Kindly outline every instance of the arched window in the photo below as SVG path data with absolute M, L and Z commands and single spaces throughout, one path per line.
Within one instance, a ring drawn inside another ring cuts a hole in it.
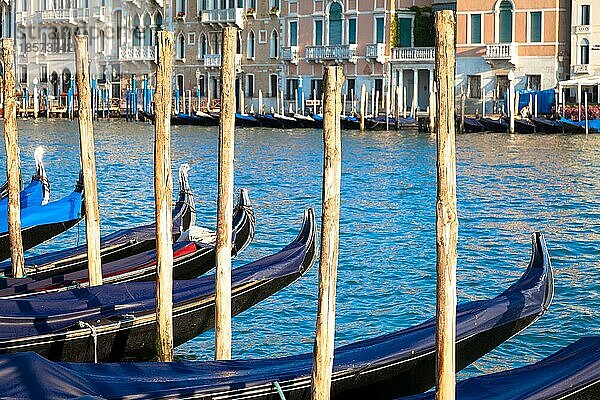
M 98 52 L 103 52 L 105 48 L 105 34 L 103 30 L 100 30 L 99 33 L 98 48 Z
M 584 65 L 585 64 L 589 64 L 589 43 L 588 39 L 585 38 L 581 41 L 580 46 L 580 64 Z
M 183 34 L 184 33 L 180 33 L 177 40 L 177 58 L 181 60 L 185 59 L 185 38 Z
M 140 20 L 139 16 L 136 15 L 134 19 L 133 30 L 133 46 L 141 46 L 141 33 Z
M 203 33 L 199 36 L 198 43 L 198 59 L 203 59 L 207 53 L 207 41 L 206 37 L 204 33 Z
M 276 30 L 273 30 L 271 34 L 270 41 L 270 57 L 273 58 L 278 58 L 279 56 L 279 36 Z
M 252 60 L 255 56 L 255 35 L 253 31 L 248 32 L 247 41 L 247 58 Z
M 161 13 L 158 10 L 154 17 L 154 25 L 156 26 L 156 30 L 161 30 L 163 22 L 163 18 Z
M 151 46 L 153 43 L 152 36 L 151 23 L 151 19 L 149 14 L 146 14 L 144 18 L 143 39 L 144 37 L 144 46 Z
M 511 1 L 503 0 L 500 4 L 499 8 L 498 21 L 499 43 L 509 43 L 513 41 L 513 7 Z
M 331 4 L 329 11 L 329 45 L 338 45 L 342 44 L 342 8 L 341 3 L 335 2 Z

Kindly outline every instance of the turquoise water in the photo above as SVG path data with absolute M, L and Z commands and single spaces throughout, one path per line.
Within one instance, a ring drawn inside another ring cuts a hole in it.
M 536 229 L 545 232 L 556 275 L 556 296 L 549 312 L 535 324 L 467 369 L 462 375 L 493 371 L 536 361 L 584 335 L 600 334 L 600 136 L 470 134 L 457 137 L 459 227 L 458 302 L 492 297 L 510 285 L 523 272 L 530 258 L 530 233 Z M 432 316 L 435 310 L 435 142 L 427 135 L 414 132 L 366 133 L 343 133 L 343 176 L 337 311 L 337 346 L 414 325 Z M 236 187 L 247 187 L 257 215 L 255 242 L 236 259 L 236 266 L 273 253 L 292 240 L 300 226 L 303 208 L 313 206 L 320 215 L 322 140 L 320 131 L 289 131 L 258 129 L 239 129 L 236 134 Z M 118 122 L 96 124 L 96 154 L 103 233 L 150 221 L 153 214 L 153 126 Z M 271 357 L 311 351 L 316 311 L 317 275 L 315 267 L 302 280 L 233 319 L 233 357 Z M 71 192 L 80 166 L 77 122 L 19 121 L 24 176 L 33 173 L 33 150 L 38 144 L 46 148 L 45 162 L 52 185 L 52 200 Z M 173 127 L 173 167 L 185 162 L 191 164 L 190 183 L 198 201 L 198 223 L 214 228 L 216 202 L 217 128 Z M 178 359 L 211 359 L 213 352 L 213 331 L 175 349 Z M 86 240 L 82 225 L 34 250 L 39 253 Z M 0 150 L 0 169 L 5 169 L 4 150 Z

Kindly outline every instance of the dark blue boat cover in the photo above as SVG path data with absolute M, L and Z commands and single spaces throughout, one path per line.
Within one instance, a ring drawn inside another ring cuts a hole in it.
M 156 282 L 131 282 L 119 284 L 110 284 L 56 293 L 42 294 L 20 299 L 0 299 L 0 341 L 8 341 L 12 339 L 49 333 L 66 329 L 77 325 L 79 321 L 95 321 L 111 317 L 154 311 Z M 260 280 L 281 277 L 298 273 L 307 251 L 307 244 L 294 241 L 278 253 L 232 270 L 232 286 L 237 286 Z M 181 304 L 214 294 L 214 275 L 191 280 L 175 281 L 173 291 L 173 304 Z M 180 242 L 175 246 L 185 246 L 186 242 Z
M 567 395 L 575 393 L 589 386 L 600 382 L 600 336 L 583 338 L 537 363 L 520 368 L 482 376 L 471 378 L 458 383 L 456 389 L 456 399 L 461 400 L 541 400 L 562 398 Z M 403 400 L 435 400 L 435 394 L 431 392 L 421 395 L 407 397 Z
M 20 205 L 22 210 L 31 206 L 37 206 L 41 205 L 43 200 L 44 194 L 42 182 L 37 179 L 33 179 L 20 193 Z M 3 197 L 5 198 L 0 199 L 0 218 L 7 220 L 7 211 L 8 197 Z
M 21 210 L 21 227 L 24 229 L 35 226 L 51 224 L 81 219 L 82 213 L 82 194 L 78 191 L 73 191 L 70 195 L 62 199 L 43 205 L 32 206 Z M 5 233 L 8 231 L 8 227 L 7 220 L 0 218 L 0 232 Z
M 134 395 L 138 398 L 157 398 L 173 395 L 205 394 L 246 388 L 251 389 L 264 385 L 272 389 L 273 382 L 301 384 L 311 381 L 312 353 L 280 358 L 232 361 L 154 363 L 116 363 L 99 364 L 53 363 L 33 354 L 22 354 L 0 357 L 0 396 L 20 398 L 49 398 L 87 396 L 98 396 L 102 398 L 115 398 Z M 457 341 L 528 316 L 540 316 L 548 305 L 551 275 L 548 256 L 543 243 L 534 249 L 538 253 L 521 279 L 496 298 L 462 304 L 457 311 Z M 338 348 L 335 353 L 334 366 L 334 385 L 337 376 L 353 377 L 368 370 L 403 362 L 409 359 L 432 352 L 435 347 L 435 319 L 430 319 L 420 325 Z M 110 296 L 120 297 L 121 301 L 113 302 L 101 287 L 54 297 L 40 297 L 38 301 L 21 304 L 17 301 L 5 304 L 13 318 L 31 318 L 16 329 L 5 323 L 1 328 L 3 337 L 18 335 L 21 329 L 36 331 L 41 326 L 35 326 L 34 317 L 49 314 L 46 310 L 52 308 L 51 312 L 71 320 L 65 323 L 59 318 L 48 321 L 55 327 L 74 323 L 71 313 L 81 312 L 86 318 L 94 312 L 101 315 L 117 312 L 112 310 L 108 312 L 100 307 L 106 300 L 112 309 L 121 303 L 127 313 L 145 306 L 141 303 L 153 302 L 153 295 L 131 296 L 132 285 L 120 285 L 122 290 L 110 289 Z M 177 282 L 175 298 L 185 297 L 195 284 Z M 299 257 L 299 249 L 288 248 L 288 256 Z M 249 271 L 247 279 L 258 273 Z M 262 277 L 272 272 L 260 271 Z M 69 307 L 68 313 L 58 308 Z M 151 283 L 147 291 L 155 290 Z M 4 303 L 0 303 L 0 309 L 5 309 Z
M 600 119 L 595 119 L 593 120 L 588 120 L 588 125 L 590 129 L 595 131 L 600 132 Z M 579 121 L 574 121 L 569 119 L 563 118 L 561 118 L 561 121 L 567 123 L 580 126 L 585 127 L 585 120 Z
M 253 122 L 258 122 L 258 120 L 254 117 L 250 115 L 245 114 L 235 113 L 235 117 L 239 119 L 245 120 Z

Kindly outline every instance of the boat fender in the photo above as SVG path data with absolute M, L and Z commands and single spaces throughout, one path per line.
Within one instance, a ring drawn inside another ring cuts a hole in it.
M 209 244 L 215 243 L 216 239 L 216 232 L 204 227 L 192 226 L 187 230 L 182 233 L 180 237 L 177 241 L 180 242 L 185 241 Z

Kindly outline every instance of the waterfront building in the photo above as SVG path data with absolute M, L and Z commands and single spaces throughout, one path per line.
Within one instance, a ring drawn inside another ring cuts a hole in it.
M 399 82 L 393 78 L 398 74 L 402 75 L 405 68 L 412 67 L 411 72 L 417 69 L 415 65 L 397 66 L 393 74 L 391 65 L 392 44 L 389 40 L 393 27 L 397 27 L 396 10 L 400 9 L 401 37 L 410 38 L 410 45 L 413 46 L 412 25 L 401 25 L 414 18 L 414 13 L 407 9 L 412 6 L 427 2 L 400 0 L 376 0 L 368 2 L 353 0 L 331 0 L 299 1 L 290 0 L 283 2 L 281 17 L 283 25 L 283 41 L 282 58 L 284 62 L 283 70 L 285 77 L 285 95 L 288 102 L 295 103 L 296 97 L 320 101 L 322 93 L 323 65 L 341 65 L 346 79 L 344 86 L 348 109 L 353 106 L 358 111 L 358 102 L 362 85 L 365 85 L 373 101 L 373 93 L 377 93 L 382 102 Z M 428 91 L 429 75 L 425 85 Z M 432 63 L 425 67 L 431 69 Z M 423 60 L 410 60 L 419 62 Z M 408 78 L 404 82 L 409 83 Z
M 505 94 L 510 84 L 509 79 L 514 74 L 514 84 L 516 89 L 544 90 L 557 87 L 558 82 L 566 78 L 569 73 L 570 61 L 569 57 L 570 27 L 570 0 L 482 0 L 476 1 L 458 0 L 456 4 L 457 16 L 457 66 L 456 77 L 457 93 L 463 90 L 467 98 L 467 112 L 481 111 L 482 103 L 485 102 L 487 112 L 500 111 L 504 103 Z
M 570 80 L 560 83 L 562 87 L 569 89 L 570 97 L 566 100 L 581 102 L 583 91 L 587 91 L 590 102 L 600 102 L 600 2 L 587 0 L 572 0 L 571 13 L 571 26 L 570 45 L 571 51 Z

